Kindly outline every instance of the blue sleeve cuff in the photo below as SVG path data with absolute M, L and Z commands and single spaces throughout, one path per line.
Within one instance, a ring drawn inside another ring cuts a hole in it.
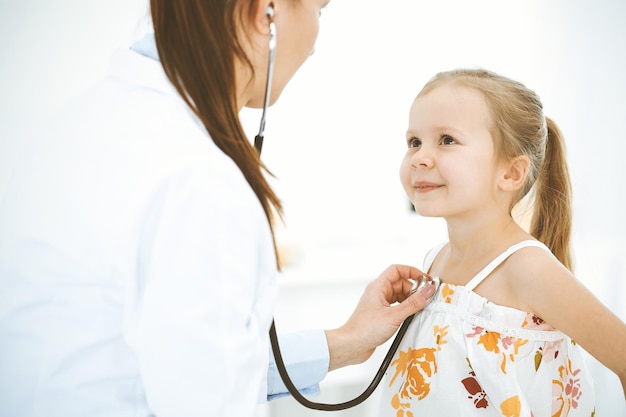
M 323 330 L 310 330 L 279 336 L 279 341 L 281 353 L 291 380 L 299 391 L 304 395 L 319 396 L 319 384 L 325 377 L 328 371 L 329 355 L 326 337 Z M 280 376 L 270 347 L 270 357 L 267 378 L 267 397 L 268 401 L 290 395 Z
M 298 392 L 299 392 L 306 397 L 314 397 L 320 394 L 319 384 L 310 387 L 301 389 L 299 387 Z M 289 392 L 282 392 L 284 393 L 268 394 L 267 401 L 272 401 L 281 398 L 290 396 Z

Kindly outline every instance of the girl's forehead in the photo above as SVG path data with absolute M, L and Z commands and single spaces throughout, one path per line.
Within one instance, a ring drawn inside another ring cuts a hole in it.
M 430 118 L 434 117 L 443 118 L 478 118 L 486 121 L 491 119 L 491 112 L 485 97 L 480 91 L 473 88 L 458 84 L 446 83 L 447 84 L 438 85 L 422 94 L 416 97 L 411 108 L 411 117 L 419 117 Z
M 426 91 L 415 99 L 410 111 L 407 135 L 425 138 L 430 135 L 438 135 L 444 132 L 460 138 L 466 138 L 476 136 L 492 136 L 494 123 L 491 111 L 485 97 L 479 90 L 454 83 L 444 83 Z

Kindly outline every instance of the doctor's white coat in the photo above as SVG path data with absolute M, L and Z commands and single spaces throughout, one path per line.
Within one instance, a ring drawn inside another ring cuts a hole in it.
M 0 205 L 0 416 L 109 416 L 254 416 L 259 397 L 264 398 L 268 353 L 266 338 L 276 297 L 274 249 L 269 226 L 258 200 L 236 165 L 213 144 L 203 127 L 173 89 L 158 62 L 127 49 L 115 56 L 108 79 L 58 113 L 32 141 L 17 162 Z

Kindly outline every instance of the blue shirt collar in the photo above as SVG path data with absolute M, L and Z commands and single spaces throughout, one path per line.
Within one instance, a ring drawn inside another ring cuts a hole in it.
M 140 54 L 160 62 L 155 40 L 153 33 L 148 33 L 141 39 L 135 42 L 131 45 L 130 49 Z

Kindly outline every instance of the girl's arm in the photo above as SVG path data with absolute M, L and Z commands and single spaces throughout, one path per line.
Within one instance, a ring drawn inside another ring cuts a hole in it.
M 519 298 L 519 302 L 528 311 L 534 313 L 550 325 L 566 334 L 578 343 L 597 360 L 617 374 L 621 382 L 626 400 L 626 324 L 600 301 L 566 268 L 554 257 L 543 249 L 535 248 L 524 248 L 524 256 L 511 256 L 510 263 L 512 280 L 510 284 Z

